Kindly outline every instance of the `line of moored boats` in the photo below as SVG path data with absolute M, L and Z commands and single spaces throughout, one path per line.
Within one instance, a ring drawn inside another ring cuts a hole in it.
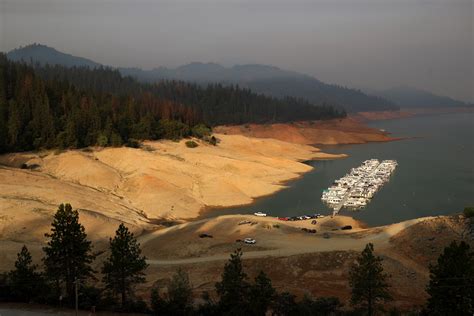
M 297 221 L 302 220 L 317 219 L 325 217 L 325 216 L 319 213 L 315 213 L 317 214 L 307 215 L 306 215 L 287 217 L 277 217 L 278 220 L 287 221 Z M 266 213 L 260 212 L 255 212 L 254 215 L 260 217 L 266 217 L 267 215 Z
M 338 212 L 341 208 L 358 209 L 365 207 L 370 200 L 375 194 L 389 179 L 398 164 L 395 160 L 384 160 L 381 162 L 376 159 L 371 159 L 363 162 L 361 166 L 351 169 L 349 173 L 339 179 L 334 181 L 334 184 L 322 193 L 322 201 Z

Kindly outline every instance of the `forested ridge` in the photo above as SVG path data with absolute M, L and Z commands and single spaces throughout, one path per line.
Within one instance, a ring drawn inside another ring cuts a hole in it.
M 176 81 L 165 81 L 154 84 L 142 84 L 129 77 L 122 77 L 118 71 L 107 68 L 99 68 L 28 65 L 24 63 L 11 62 L 2 54 L 0 58 L 0 152 L 32 150 L 42 148 L 77 148 L 95 145 L 108 146 L 119 146 L 132 140 L 153 139 L 177 139 L 193 135 L 193 127 L 205 125 L 280 122 L 325 119 L 345 116 L 345 113 L 329 105 L 315 106 L 303 100 L 292 98 L 278 99 L 256 94 L 247 89 L 231 86 L 225 87 L 219 84 L 213 84 L 203 87 L 194 84 Z

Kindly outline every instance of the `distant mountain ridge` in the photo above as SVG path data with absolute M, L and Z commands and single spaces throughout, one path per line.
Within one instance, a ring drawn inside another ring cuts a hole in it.
M 434 94 L 428 91 L 423 90 L 410 87 L 404 87 L 402 86 L 372 93 L 387 99 L 402 107 L 462 107 L 467 105 L 466 103 L 446 96 L 442 96 Z
M 58 51 L 56 49 L 43 45 L 34 43 L 36 44 L 29 45 L 15 49 L 7 53 L 7 58 L 13 61 L 23 61 L 28 63 L 32 61 L 35 63 L 55 65 L 56 64 L 68 67 L 75 67 L 86 66 L 92 68 L 100 67 L 102 65 L 91 60 L 84 58 L 75 56 Z
M 135 78 L 143 82 L 153 82 L 163 80 L 180 80 L 205 84 L 210 83 L 237 84 L 242 87 L 248 88 L 255 92 L 279 98 L 287 96 L 305 99 L 314 104 L 334 104 L 350 112 L 388 110 L 397 110 L 398 106 L 382 97 L 369 95 L 361 91 L 332 84 L 325 83 L 311 76 L 291 71 L 283 70 L 274 66 L 256 64 L 236 65 L 232 67 L 227 67 L 214 63 L 193 62 L 189 64 L 173 68 L 161 67 L 149 70 L 145 70 L 138 68 L 117 68 L 121 73 Z M 45 45 L 33 44 L 13 50 L 7 53 L 7 57 L 12 60 L 54 65 L 56 64 L 68 67 L 83 66 L 94 68 L 104 66 L 91 60 L 63 53 Z
M 161 67 L 150 70 L 144 70 L 136 68 L 120 68 L 121 72 L 142 81 L 151 82 L 159 80 L 170 79 L 205 83 L 218 82 L 226 84 L 237 84 L 259 93 L 281 98 L 287 96 L 302 98 L 316 104 L 326 103 L 339 105 L 351 112 L 361 111 L 394 110 L 399 109 L 395 104 L 380 97 L 368 95 L 361 91 L 332 84 L 325 83 L 311 76 L 291 71 L 287 71 L 273 66 L 257 64 L 236 65 L 228 68 L 218 64 L 196 62 L 174 68 Z
M 137 68 L 120 68 L 120 71 L 125 75 L 133 76 L 143 80 L 151 81 L 165 79 L 172 79 L 202 82 L 221 82 L 234 83 L 258 80 L 281 78 L 311 78 L 305 75 L 294 72 L 282 70 L 273 66 L 254 64 L 237 65 L 228 68 L 215 63 L 209 63 L 194 62 L 174 68 L 161 67 L 150 70 L 144 70 Z

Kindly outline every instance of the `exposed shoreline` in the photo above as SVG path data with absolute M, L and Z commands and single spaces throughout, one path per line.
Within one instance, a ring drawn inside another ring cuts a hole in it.
M 243 135 L 248 137 L 263 138 L 271 138 L 293 143 L 308 145 L 325 145 L 348 144 L 361 144 L 371 142 L 383 142 L 397 140 L 396 138 L 392 138 L 388 132 L 384 132 L 367 126 L 355 118 L 349 117 L 342 119 L 335 119 L 323 121 L 311 121 L 288 123 L 262 124 L 251 124 L 227 126 L 219 126 L 215 128 L 216 132 L 229 135 Z
M 337 155 L 327 154 L 312 146 L 288 143 L 272 139 L 257 139 L 241 136 L 217 135 L 221 142 L 217 147 L 201 142 L 198 148 L 187 148 L 184 141 L 177 143 L 169 141 L 145 142 L 145 149 L 117 148 L 100 148 L 89 150 L 71 150 L 60 152 L 19 153 L 0 156 L 0 186 L 1 190 L 0 211 L 12 203 L 20 206 L 15 200 L 19 197 L 26 198 L 48 209 L 63 202 L 69 202 L 79 209 L 93 210 L 112 218 L 137 223 L 164 218 L 171 220 L 192 220 L 199 216 L 202 207 L 214 207 L 242 205 L 252 203 L 254 198 L 270 195 L 284 188 L 285 184 L 300 177 L 314 168 L 302 162 L 310 160 L 344 158 L 344 154 Z M 91 189 L 97 197 L 98 205 L 92 205 L 88 199 Z M 126 220 L 123 214 L 132 212 L 136 215 Z M 101 199 L 112 204 L 105 207 L 101 206 Z M 23 165 L 34 166 L 32 170 L 19 168 Z M 121 207 L 110 207 L 119 203 Z

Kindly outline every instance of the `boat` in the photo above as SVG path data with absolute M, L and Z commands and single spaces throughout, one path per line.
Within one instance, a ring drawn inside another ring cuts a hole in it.
M 349 173 L 338 179 L 334 180 L 333 184 L 322 192 L 321 200 L 335 210 L 337 213 L 341 207 L 352 209 L 357 209 L 364 208 L 369 202 L 377 191 L 387 182 L 398 165 L 397 160 L 386 160 L 380 161 L 377 159 L 370 159 L 362 162 L 362 164 L 358 167 L 350 169 Z

